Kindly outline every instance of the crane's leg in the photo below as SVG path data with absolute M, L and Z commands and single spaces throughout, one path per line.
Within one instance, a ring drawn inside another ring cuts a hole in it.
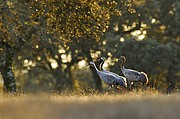
M 114 93 L 116 96 L 117 90 L 118 90 L 117 85 L 114 85 Z
M 138 85 L 139 82 L 132 82 L 132 90 L 137 91 L 135 92 L 139 92 L 139 88 Z
M 112 89 L 112 85 L 108 85 L 108 95 L 110 92 L 111 87 Z
M 122 87 L 122 91 L 123 89 L 122 94 L 125 94 L 127 90 L 128 86 L 126 89 L 126 87 Z
M 148 87 L 147 86 L 144 82 L 142 85 L 143 85 L 143 90 L 141 91 L 146 91 Z
M 132 83 L 134 83 L 128 80 L 127 81 L 127 89 L 128 91 L 132 91 Z
M 109 91 L 112 87 L 112 85 L 108 85 L 108 89 Z
M 131 88 L 131 80 L 130 82 L 128 78 L 127 81 L 127 88 L 130 92 Z

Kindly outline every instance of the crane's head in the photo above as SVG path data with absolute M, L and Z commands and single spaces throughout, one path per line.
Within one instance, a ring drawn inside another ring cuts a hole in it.
M 95 64 L 92 60 L 89 64 L 91 66 L 95 66 Z
M 104 62 L 105 61 L 105 57 L 102 57 L 97 60 L 97 61 Z
M 89 64 L 85 67 L 94 66 L 95 63 L 93 61 L 89 62 Z
M 126 60 L 125 56 L 122 56 L 118 59 L 121 60 L 123 62 L 127 61 Z

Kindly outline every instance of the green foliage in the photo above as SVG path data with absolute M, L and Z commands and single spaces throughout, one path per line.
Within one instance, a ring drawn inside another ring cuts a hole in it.
M 162 89 L 166 88 L 161 86 L 163 85 L 167 85 L 166 82 L 172 83 L 178 81 L 178 77 L 177 75 L 179 67 L 179 59 L 178 57 L 180 49 L 177 45 L 176 45 L 172 43 L 163 44 L 156 41 L 158 40 L 148 39 L 142 41 L 138 41 L 133 39 L 128 39 L 130 40 L 125 40 L 124 42 L 120 42 L 116 41 L 110 42 L 106 45 L 106 49 L 107 54 L 110 53 L 112 54 L 112 61 L 117 61 L 117 57 L 118 58 L 122 55 L 124 55 L 127 59 L 127 61 L 124 67 L 134 69 L 145 72 L 147 73 L 150 79 L 150 85 L 158 89 Z M 114 64 L 110 69 L 118 73 L 120 73 L 120 61 Z M 112 47 L 116 47 L 115 50 L 112 50 Z
M 69 40 L 70 38 L 74 38 L 79 39 L 77 38 L 90 39 L 100 39 L 100 36 L 106 31 L 110 17 L 108 9 L 104 7 L 99 5 L 98 2 L 93 0 L 89 2 L 87 1 L 80 0 L 74 1 L 60 0 L 62 1 L 57 0 L 53 0 L 49 2 L 47 2 L 47 6 L 49 7 L 48 19 L 48 26 L 50 31 L 54 32 L 59 34 L 61 38 L 64 38 Z

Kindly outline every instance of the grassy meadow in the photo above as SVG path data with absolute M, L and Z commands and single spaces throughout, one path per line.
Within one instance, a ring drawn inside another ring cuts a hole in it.
M 96 94 L 98 93 L 92 94 L 78 94 L 74 93 L 70 94 L 41 94 L 33 95 L 29 94 L 25 95 L 25 94 L 13 96 L 11 95 L 0 95 L 0 119 L 126 119 L 130 119 L 134 118 L 139 119 L 180 119 L 180 94 L 173 94 L 169 95 L 149 92 L 127 92 L 129 93 L 117 94 Z

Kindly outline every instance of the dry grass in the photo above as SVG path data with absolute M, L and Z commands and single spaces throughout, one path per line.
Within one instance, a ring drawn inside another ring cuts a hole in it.
M 114 95 L 114 94 L 110 95 L 106 94 L 94 94 L 88 95 L 72 94 L 68 95 L 52 94 L 30 95 L 10 96 L 1 95 L 0 102 L 0 119 L 124 119 L 130 119 L 134 118 L 141 119 L 180 119 L 180 94 L 176 94 L 168 95 L 153 93 L 147 92 L 133 93 L 118 94 Z

